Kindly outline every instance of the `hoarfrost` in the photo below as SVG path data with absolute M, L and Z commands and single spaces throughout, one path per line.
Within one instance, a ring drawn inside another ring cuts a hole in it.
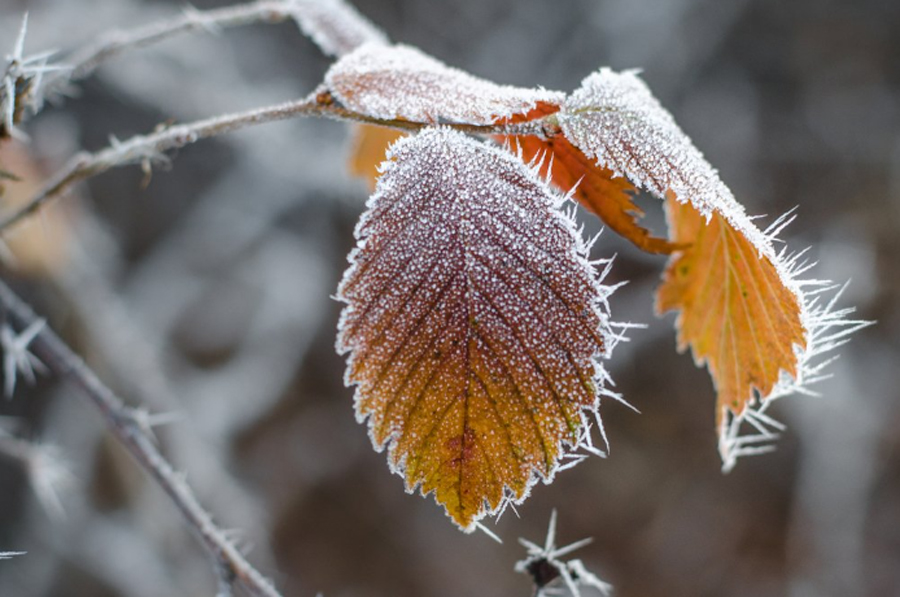
M 869 322 L 849 319 L 852 309 L 838 309 L 835 304 L 839 294 L 826 304 L 820 304 L 821 293 L 836 288 L 827 281 L 801 279 L 811 266 L 801 260 L 802 254 L 791 255 L 785 250 L 775 251 L 778 233 L 793 219 L 790 213 L 778 219 L 767 231 L 760 231 L 713 168 L 652 94 L 644 82 L 632 71 L 617 73 L 605 68 L 584 79 L 580 88 L 568 98 L 558 116 L 562 131 L 571 142 L 601 165 L 629 178 L 632 182 L 662 198 L 671 193 L 681 202 L 689 202 L 708 219 L 715 212 L 721 214 L 731 226 L 744 235 L 759 253 L 773 264 L 781 281 L 796 297 L 805 334 L 805 347 L 794 345 L 798 373 L 793 377 L 782 371 L 778 382 L 767 396 L 756 396 L 740 414 L 726 412 L 726 420 L 720 429 L 719 448 L 724 470 L 731 470 L 739 457 L 769 450 L 783 426 L 765 413 L 772 400 L 794 393 L 809 393 L 808 385 L 822 378 L 821 371 L 830 362 L 820 357 L 844 343 L 848 336 Z M 751 435 L 741 435 L 749 427 Z
M 362 15 L 353 7 L 342 0 L 293 0 L 290 4 L 291 14 L 303 33 L 313 40 L 325 54 L 338 57 L 348 54 L 365 43 L 388 44 L 388 38 L 380 29 Z
M 557 512 L 555 508 L 551 514 L 547 535 L 543 547 L 520 537 L 519 543 L 527 549 L 527 557 L 517 562 L 515 566 L 516 572 L 530 575 L 535 585 L 535 597 L 542 597 L 560 593 L 553 586 L 560 578 L 572 597 L 581 597 L 581 588 L 592 588 L 606 597 L 612 593 L 613 587 L 588 570 L 580 559 L 562 560 L 563 557 L 591 543 L 593 538 L 583 539 L 562 547 L 556 547 Z
M 587 247 L 571 219 L 559 209 L 568 198 L 555 194 L 536 170 L 508 152 L 446 128 L 432 128 L 393 144 L 376 190 L 356 231 L 358 246 L 350 255 L 351 265 L 341 283 L 337 297 L 346 303 L 339 328 L 338 351 L 349 353 L 346 383 L 357 384 L 356 404 L 359 421 L 368 420 L 371 440 L 378 451 L 388 447 L 391 468 L 407 478 L 407 489 L 434 493 L 459 525 L 471 531 L 478 519 L 524 499 L 538 478 L 549 482 L 560 466 L 572 462 L 571 454 L 582 447 L 596 453 L 586 430 L 599 409 L 600 394 L 620 398 L 607 389 L 611 382 L 597 359 L 608 356 L 618 337 L 609 328 L 607 299 L 610 292 L 587 259 Z M 450 477 L 461 504 L 452 512 L 440 484 Z
M 325 84 L 344 106 L 363 114 L 385 120 L 398 119 L 436 124 L 447 123 L 462 123 L 478 125 L 491 125 L 499 119 L 528 112 L 540 102 L 559 105 L 565 96 L 560 92 L 500 85 L 473 76 L 461 70 L 450 67 L 412 47 L 401 45 L 390 46 L 367 44 L 335 63 L 325 76 Z

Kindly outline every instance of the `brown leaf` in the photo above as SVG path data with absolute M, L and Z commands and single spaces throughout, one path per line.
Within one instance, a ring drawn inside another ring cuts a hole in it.
M 768 396 L 778 381 L 781 370 L 797 377 L 797 358 L 793 346 L 805 347 L 806 341 L 798 297 L 786 286 L 770 259 L 760 254 L 743 233 L 737 230 L 720 214 L 714 214 L 708 224 L 693 205 L 668 198 L 667 205 L 671 235 L 674 240 L 692 243 L 690 247 L 671 259 L 658 292 L 657 307 L 659 313 L 678 309 L 678 347 L 681 352 L 690 345 L 697 365 L 707 364 L 718 392 L 717 423 L 721 429 L 726 409 L 737 415 L 741 415 L 756 391 L 760 397 Z
M 447 129 L 431 129 L 397 142 L 357 231 L 359 243 L 339 289 L 339 298 L 348 304 L 342 316 L 337 348 L 349 353 L 347 382 L 357 384 L 356 407 L 359 420 L 368 420 L 371 438 L 377 450 L 388 446 L 390 467 L 405 476 L 407 489 L 432 493 L 456 524 L 469 531 L 480 518 L 509 501 L 521 502 L 536 479 L 550 480 L 561 459 L 586 442 L 586 414 L 596 414 L 605 374 L 596 359 L 608 353 L 610 336 L 603 306 L 608 289 L 600 285 L 571 222 L 557 210 L 560 199 L 515 156 Z

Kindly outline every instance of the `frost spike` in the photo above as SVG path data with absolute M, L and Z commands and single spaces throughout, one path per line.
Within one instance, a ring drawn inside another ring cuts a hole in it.
M 668 201 L 671 241 L 691 244 L 672 257 L 657 296 L 658 311 L 678 309 L 679 349 L 691 346 L 697 365 L 707 364 L 718 392 L 717 420 L 723 468 L 730 469 L 740 455 L 760 452 L 760 447 L 747 448 L 748 444 L 771 437 L 762 433 L 742 439 L 739 432 L 744 423 L 757 430 L 770 422 L 749 413 L 763 414 L 770 401 L 787 394 L 808 392 L 805 386 L 818 378 L 819 365 L 812 362 L 815 356 L 836 347 L 821 336 L 824 329 L 838 327 L 843 337 L 866 323 L 847 320 L 841 311 L 817 308 L 813 294 L 804 294 L 804 288 L 820 284 L 798 279 L 809 267 L 775 248 L 776 236 L 794 217 L 789 212 L 764 232 L 758 228 L 713 168 L 634 72 L 617 73 L 605 68 L 585 78 L 580 88 L 565 101 L 557 117 L 565 137 L 599 165 L 627 177 L 633 183 Z

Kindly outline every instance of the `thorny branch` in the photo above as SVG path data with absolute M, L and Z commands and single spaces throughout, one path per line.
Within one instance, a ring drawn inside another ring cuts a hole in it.
M 262 0 L 256 2 L 204 11 L 186 9 L 181 17 L 164 21 L 128 31 L 113 31 L 94 44 L 88 46 L 66 58 L 67 69 L 59 71 L 45 77 L 44 92 L 49 96 L 63 92 L 70 83 L 83 79 L 91 75 L 102 63 L 127 51 L 142 48 L 181 34 L 199 31 L 212 31 L 262 22 L 267 23 L 277 23 L 291 18 L 292 0 Z
M 224 585 L 240 584 L 254 597 L 280 597 L 280 594 L 268 580 L 248 562 L 235 545 L 213 521 L 211 516 L 203 507 L 186 481 L 161 454 L 140 415 L 140 411 L 129 407 L 103 383 L 89 367 L 46 325 L 32 340 L 30 348 L 52 373 L 75 383 L 102 413 L 110 430 L 146 471 L 150 474 L 169 496 L 213 559 L 219 581 L 220 594 Z M 0 303 L 9 322 L 20 328 L 27 328 L 39 320 L 31 308 L 0 280 Z
M 0 128 L 0 137 L 15 134 L 14 126 L 24 120 L 26 107 L 34 114 L 41 110 L 45 98 L 66 94 L 75 82 L 90 76 L 101 64 L 125 52 L 146 47 L 184 33 L 199 31 L 217 32 L 223 29 L 259 23 L 275 24 L 293 18 L 303 31 L 312 38 L 326 54 L 340 56 L 366 42 L 388 43 L 386 39 L 378 29 L 343 0 L 258 0 L 250 3 L 203 11 L 190 8 L 185 9 L 182 16 L 131 30 L 113 31 L 94 43 L 65 57 L 63 64 L 47 65 L 54 51 L 26 57 L 24 53 L 24 43 L 27 30 L 27 15 L 23 22 L 13 53 L 9 57 L 0 97 L 0 106 L 6 114 L 6 122 Z
M 78 153 L 50 181 L 42 190 L 19 208 L 0 218 L 0 233 L 35 212 L 52 199 L 59 196 L 75 183 L 89 178 L 116 167 L 139 163 L 148 168 L 154 162 L 166 162 L 165 152 L 191 144 L 203 139 L 231 132 L 255 125 L 303 116 L 318 116 L 347 121 L 371 124 L 412 131 L 433 125 L 428 122 L 414 122 L 403 120 L 383 120 L 352 111 L 342 106 L 326 91 L 319 91 L 300 101 L 289 102 L 249 111 L 214 117 L 193 122 L 164 128 L 148 135 L 139 135 L 125 141 L 114 140 L 109 147 L 95 153 Z M 487 125 L 452 124 L 446 125 L 458 130 L 475 134 L 494 135 L 551 135 L 558 131 L 552 116 L 522 123 Z

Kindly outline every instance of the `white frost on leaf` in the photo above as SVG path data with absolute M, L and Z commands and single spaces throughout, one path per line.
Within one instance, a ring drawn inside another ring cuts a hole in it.
M 460 123 L 479 125 L 492 125 L 499 119 L 526 113 L 541 102 L 557 105 L 563 101 L 565 94 L 541 89 L 530 89 L 496 84 L 447 65 L 415 48 L 402 45 L 389 46 L 370 44 L 358 49 L 333 65 L 326 75 L 325 84 L 335 97 L 346 107 L 363 114 L 385 120 L 398 119 L 435 124 Z
M 346 55 L 365 43 L 388 44 L 389 40 L 384 32 L 362 15 L 352 6 L 342 0 L 292 0 L 289 6 L 293 17 L 304 34 L 315 42 L 325 54 L 338 57 Z
M 797 279 L 812 266 L 801 261 L 801 253 L 788 258 L 782 250 L 778 258 L 787 264 L 791 282 L 803 291 L 802 315 L 807 345 L 805 349 L 795 345 L 794 350 L 797 360 L 797 375 L 793 377 L 782 370 L 779 380 L 767 396 L 754 398 L 741 413 L 736 415 L 729 410 L 725 411 L 725 420 L 720 430 L 718 445 L 724 473 L 732 470 L 740 458 L 772 451 L 776 440 L 786 427 L 766 413 L 775 399 L 795 394 L 816 396 L 817 392 L 810 389 L 811 385 L 829 378 L 825 370 L 838 356 L 831 353 L 848 342 L 852 334 L 874 323 L 870 321 L 853 319 L 854 308 L 838 308 L 837 304 L 846 285 L 839 287 L 827 281 Z M 832 293 L 826 302 L 822 299 Z
M 580 449 L 596 452 L 587 431 L 598 417 L 600 395 L 621 399 L 607 388 L 612 383 L 598 359 L 608 357 L 619 336 L 610 330 L 607 299 L 611 291 L 588 260 L 588 250 L 571 217 L 560 209 L 569 199 L 556 193 L 538 174 L 537 164 L 529 166 L 509 152 L 446 128 L 431 128 L 395 143 L 356 231 L 358 246 L 350 255 L 351 264 L 340 285 L 337 297 L 348 304 L 342 313 L 337 349 L 349 354 L 346 382 L 358 385 L 355 399 L 359 422 L 368 421 L 373 446 L 380 451 L 388 446 L 391 470 L 406 477 L 408 490 L 435 491 L 442 504 L 441 486 L 430 486 L 432 478 L 460 478 L 452 488 L 466 504 L 452 518 L 469 532 L 482 517 L 524 500 L 537 480 L 548 481 Z M 429 451 L 448 450 L 447 457 L 422 460 Z M 455 460 L 456 473 L 443 469 Z
M 633 70 L 620 73 L 604 68 L 582 80 L 581 87 L 568 97 L 557 117 L 567 139 L 597 163 L 663 199 L 671 191 L 679 201 L 691 203 L 708 219 L 714 211 L 720 213 L 735 227 L 749 237 L 758 250 L 771 257 L 774 253 L 760 231 L 752 224 L 741 206 L 713 168 Z
M 870 322 L 848 319 L 853 309 L 838 309 L 835 305 L 840 293 L 824 304 L 820 303 L 821 295 L 836 288 L 827 281 L 801 279 L 811 266 L 802 260 L 802 253 L 791 256 L 786 249 L 776 251 L 777 236 L 793 218 L 791 213 L 779 218 L 764 232 L 756 226 L 713 168 L 652 94 L 644 82 L 632 71 L 620 73 L 604 68 L 584 79 L 580 88 L 567 99 L 558 115 L 560 126 L 567 139 L 599 164 L 629 178 L 636 185 L 663 199 L 671 192 L 679 202 L 689 202 L 708 219 L 714 212 L 722 215 L 731 226 L 746 237 L 758 252 L 772 263 L 781 281 L 797 298 L 806 347 L 794 346 L 797 373 L 793 377 L 782 370 L 778 382 L 768 396 L 755 396 L 740 414 L 726 413 L 726 421 L 720 428 L 719 448 L 724 470 L 731 470 L 739 457 L 770 450 L 770 443 L 784 427 L 766 414 L 769 403 L 777 398 L 796 393 L 810 393 L 808 385 L 823 378 L 822 370 L 831 361 L 820 357 L 846 342 L 848 336 Z M 749 428 L 750 435 L 742 435 Z

